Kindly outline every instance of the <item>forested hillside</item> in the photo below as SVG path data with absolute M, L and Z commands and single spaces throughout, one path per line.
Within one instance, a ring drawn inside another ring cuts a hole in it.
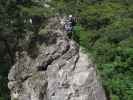
M 8 71 L 15 61 L 14 57 L 16 51 L 20 51 L 25 48 L 29 48 L 26 45 L 29 41 L 26 40 L 26 38 L 33 34 L 31 38 L 36 37 L 41 29 L 45 24 L 46 19 L 52 16 L 57 15 L 65 16 L 71 14 L 77 18 L 77 24 L 74 28 L 74 40 L 78 43 L 85 48 L 86 53 L 91 54 L 93 60 L 97 66 L 97 71 L 101 78 L 108 100 L 133 100 L 133 1 L 131 0 L 54 0 L 48 1 L 42 0 L 38 1 L 34 0 L 0 0 L 0 100 L 8 100 L 9 96 L 7 86 L 7 77 Z M 45 2 L 48 5 L 44 5 Z

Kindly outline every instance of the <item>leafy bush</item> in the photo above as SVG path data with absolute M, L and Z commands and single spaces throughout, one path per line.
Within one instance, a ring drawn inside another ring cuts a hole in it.
M 97 70 L 102 79 L 102 82 L 106 92 L 109 100 L 132 100 L 133 98 L 133 75 L 132 77 L 133 69 L 133 43 L 132 45 L 133 39 L 133 33 L 132 35 L 133 29 L 133 19 L 131 18 L 132 12 L 130 11 L 133 11 L 132 6 L 129 4 L 127 5 L 121 1 L 115 2 L 108 1 L 104 2 L 101 2 L 101 4 L 87 5 L 80 13 L 81 19 L 82 19 L 79 25 L 75 30 L 76 34 L 80 37 L 79 41 L 80 45 L 84 47 L 87 51 L 93 55 L 94 61 L 97 65 Z M 106 20 L 106 24 L 103 19 L 108 19 Z

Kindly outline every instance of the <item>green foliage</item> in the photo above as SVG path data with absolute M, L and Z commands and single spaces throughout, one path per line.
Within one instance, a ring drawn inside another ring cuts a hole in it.
M 0 69 L 1 67 L 0 74 L 0 100 L 8 100 L 9 96 L 9 92 L 7 86 L 7 80 L 8 82 L 7 75 L 9 67 L 10 66 L 3 63 L 0 63 Z
M 87 4 L 82 4 L 81 3 L 82 7 L 79 13 L 80 19 L 79 25 L 76 26 L 75 30 L 75 34 L 78 35 L 79 39 L 78 43 L 85 48 L 88 52 L 92 54 L 94 58 L 97 65 L 97 69 L 102 79 L 102 82 L 107 94 L 109 100 L 132 100 L 133 98 L 133 79 L 132 75 L 133 71 L 133 41 L 133 33 L 132 35 L 133 29 L 133 18 L 132 20 L 133 12 L 133 6 L 128 1 L 127 3 L 123 1 L 112 1 L 114 0 L 104 1 L 104 0 L 99 3 L 100 2 L 96 2 L 87 6 L 85 5 Z
M 7 85 L 8 80 L 7 75 L 8 77 L 8 72 L 11 65 L 13 64 L 14 60 L 15 50 L 16 52 L 20 39 L 24 38 L 27 28 L 28 30 L 27 25 L 24 21 L 28 16 L 26 16 L 26 14 L 22 12 L 21 11 L 17 6 L 17 3 L 13 0 L 0 0 L 0 44 L 1 42 L 3 46 L 0 45 L 0 49 L 2 49 L 3 49 L 4 53 L 4 54 L 0 55 L 0 100 L 9 100 L 9 93 Z M 1 53 L 1 50 L 0 51 Z
M 98 67 L 97 66 L 98 71 L 101 76 L 103 80 L 103 84 L 105 88 L 109 98 L 112 100 L 131 100 L 133 96 L 133 83 L 132 78 L 133 80 L 132 74 L 133 70 L 132 66 L 133 66 L 132 60 L 133 62 L 133 33 L 132 35 L 133 29 L 133 18 L 132 20 L 133 14 L 133 10 L 132 1 L 116 0 L 105 0 L 92 2 L 88 2 L 85 0 L 76 2 L 75 0 L 65 2 L 64 0 L 60 0 L 59 4 L 61 5 L 62 4 L 59 9 L 63 11 L 68 14 L 72 13 L 74 15 L 79 18 L 79 23 L 74 29 L 74 39 L 89 52 L 92 54 Z
M 55 14 L 52 9 L 40 6 L 39 6 L 32 5 L 28 7 L 26 6 L 19 6 L 19 7 L 22 11 L 26 13 L 30 16 L 40 16 L 49 17 Z
M 13 37 L 16 45 L 22 37 L 25 36 L 27 31 L 34 31 L 36 34 L 40 30 L 41 26 L 40 24 L 35 25 L 31 25 L 28 20 L 31 18 L 36 16 L 45 18 L 50 17 L 57 14 L 64 15 L 73 14 L 78 20 L 78 24 L 74 27 L 73 38 L 77 42 L 86 49 L 87 52 L 91 53 L 97 65 L 98 72 L 102 79 L 103 85 L 110 100 L 132 100 L 133 98 L 133 59 L 133 5 L 133 0 L 52 0 L 52 2 L 46 2 L 51 6 L 47 8 L 44 5 L 44 0 L 37 2 L 33 2 L 29 1 L 25 3 L 17 5 L 13 0 L 0 0 L 0 29 L 1 33 L 0 35 L 0 39 L 6 39 L 10 43 L 7 37 Z M 0 64 L 0 100 L 7 100 L 7 75 L 9 67 L 5 67 L 5 64 Z M 41 30 L 39 34 L 43 34 L 47 33 L 47 30 Z M 13 51 L 15 49 L 9 48 Z

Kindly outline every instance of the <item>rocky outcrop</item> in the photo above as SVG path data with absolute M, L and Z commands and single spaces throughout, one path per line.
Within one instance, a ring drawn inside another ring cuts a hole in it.
M 98 81 L 96 74 L 95 66 L 87 56 L 87 55 L 82 52 L 78 44 L 68 38 L 66 34 L 62 31 L 62 26 L 59 22 L 61 21 L 57 18 L 53 18 L 49 20 L 48 24 L 45 29 L 46 30 L 44 34 L 37 39 L 36 38 L 35 44 L 36 48 L 34 52 L 32 51 L 25 50 L 21 52 L 17 53 L 16 59 L 17 59 L 16 63 L 15 64 L 11 69 L 8 76 L 9 81 L 8 86 L 11 91 L 11 100 L 106 100 L 104 92 L 101 86 Z M 34 55 L 35 52 L 36 56 L 32 56 L 30 55 Z

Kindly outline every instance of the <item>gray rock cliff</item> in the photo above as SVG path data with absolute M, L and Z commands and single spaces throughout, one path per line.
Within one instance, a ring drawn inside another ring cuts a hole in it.
M 11 69 L 8 76 L 9 81 L 8 86 L 11 92 L 11 100 L 106 100 L 105 94 L 100 84 L 96 75 L 95 65 L 90 60 L 85 53 L 83 53 L 78 44 L 68 38 L 66 34 L 62 31 L 62 25 L 60 24 L 61 20 L 57 18 L 51 18 L 48 23 L 45 29 L 46 31 L 40 32 L 41 34 L 42 35 L 43 33 L 44 32 L 45 36 L 42 36 L 39 37 L 36 42 L 36 49 L 31 49 L 31 51 L 24 50 L 16 56 L 17 61 Z M 35 56 L 30 56 L 33 55 Z

